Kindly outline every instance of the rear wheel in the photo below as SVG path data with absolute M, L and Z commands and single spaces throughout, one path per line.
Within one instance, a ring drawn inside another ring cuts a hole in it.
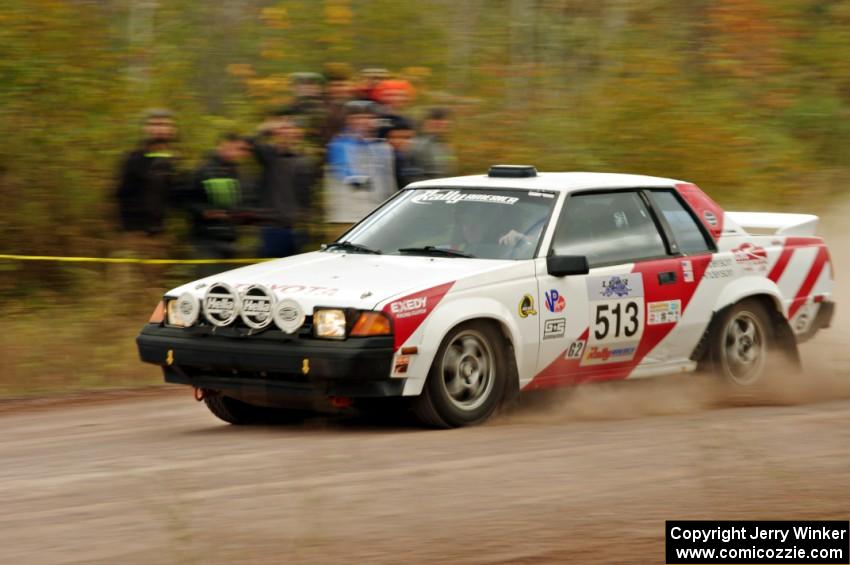
M 764 379 L 770 347 L 772 343 L 772 329 L 770 319 L 762 304 L 753 300 L 748 300 L 731 307 L 720 324 L 715 347 L 715 366 L 728 381 L 738 386 L 751 386 Z
M 507 362 L 505 340 L 497 329 L 485 322 L 469 322 L 453 329 L 443 341 L 436 355 L 421 395 L 414 400 L 413 410 L 418 419 L 426 425 L 437 427 L 457 427 L 476 424 L 484 421 L 495 411 L 504 397 L 510 366 Z

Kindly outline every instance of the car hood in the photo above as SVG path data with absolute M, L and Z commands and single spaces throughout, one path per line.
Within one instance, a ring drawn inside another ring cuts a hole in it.
M 278 299 L 290 298 L 298 302 L 308 315 L 317 306 L 370 309 L 391 298 L 442 284 L 453 282 L 461 278 L 515 264 L 511 261 L 477 259 L 363 254 L 331 252 L 313 252 L 282 259 L 278 259 L 225 272 L 189 283 L 171 290 L 166 296 L 176 296 L 188 291 L 201 299 L 208 288 L 216 283 L 225 283 L 242 292 L 252 285 L 261 285 L 273 291 Z

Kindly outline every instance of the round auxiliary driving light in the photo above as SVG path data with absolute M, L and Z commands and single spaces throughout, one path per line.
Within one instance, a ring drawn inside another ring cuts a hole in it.
M 260 285 L 253 285 L 243 293 L 241 306 L 240 315 L 245 324 L 254 329 L 262 329 L 269 325 L 273 320 L 275 302 L 276 302 L 274 295 L 264 287 Z
M 215 283 L 210 286 L 205 294 L 203 301 L 203 312 L 208 321 L 214 325 L 221 327 L 231 324 L 239 316 L 239 297 L 236 291 L 231 287 L 225 283 Z
M 183 327 L 189 327 L 195 324 L 200 313 L 200 301 L 195 295 L 187 291 L 181 294 L 176 301 L 176 308 L 180 315 Z
M 284 299 L 277 303 L 274 309 L 274 320 L 277 327 L 287 334 L 293 334 L 303 325 L 306 317 L 304 311 L 297 302 L 291 299 Z

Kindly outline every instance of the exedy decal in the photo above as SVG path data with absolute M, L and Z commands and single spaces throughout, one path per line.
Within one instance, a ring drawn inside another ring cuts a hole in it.
M 427 296 L 421 296 L 413 298 L 392 302 L 390 305 L 390 309 L 395 318 L 402 318 L 426 313 L 427 303 Z

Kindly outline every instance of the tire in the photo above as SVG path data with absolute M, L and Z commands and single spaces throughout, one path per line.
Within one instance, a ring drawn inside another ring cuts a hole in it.
M 219 394 L 213 394 L 209 396 L 205 396 L 203 400 L 208 409 L 218 418 L 228 423 L 235 425 L 243 425 L 259 423 L 270 423 L 279 419 L 280 412 L 270 408 L 252 405 L 230 397 Z
M 717 320 L 711 334 L 708 357 L 712 370 L 720 376 L 732 389 L 733 396 L 747 397 L 765 388 L 770 374 L 776 368 L 775 331 L 772 317 L 763 303 L 756 299 L 746 299 L 725 310 Z
M 502 402 L 509 380 L 510 367 L 506 355 L 508 348 L 501 333 L 488 322 L 475 321 L 459 325 L 448 333 L 438 350 L 431 367 L 422 394 L 413 400 L 412 411 L 420 422 L 430 427 L 447 428 L 479 424 L 489 418 Z

